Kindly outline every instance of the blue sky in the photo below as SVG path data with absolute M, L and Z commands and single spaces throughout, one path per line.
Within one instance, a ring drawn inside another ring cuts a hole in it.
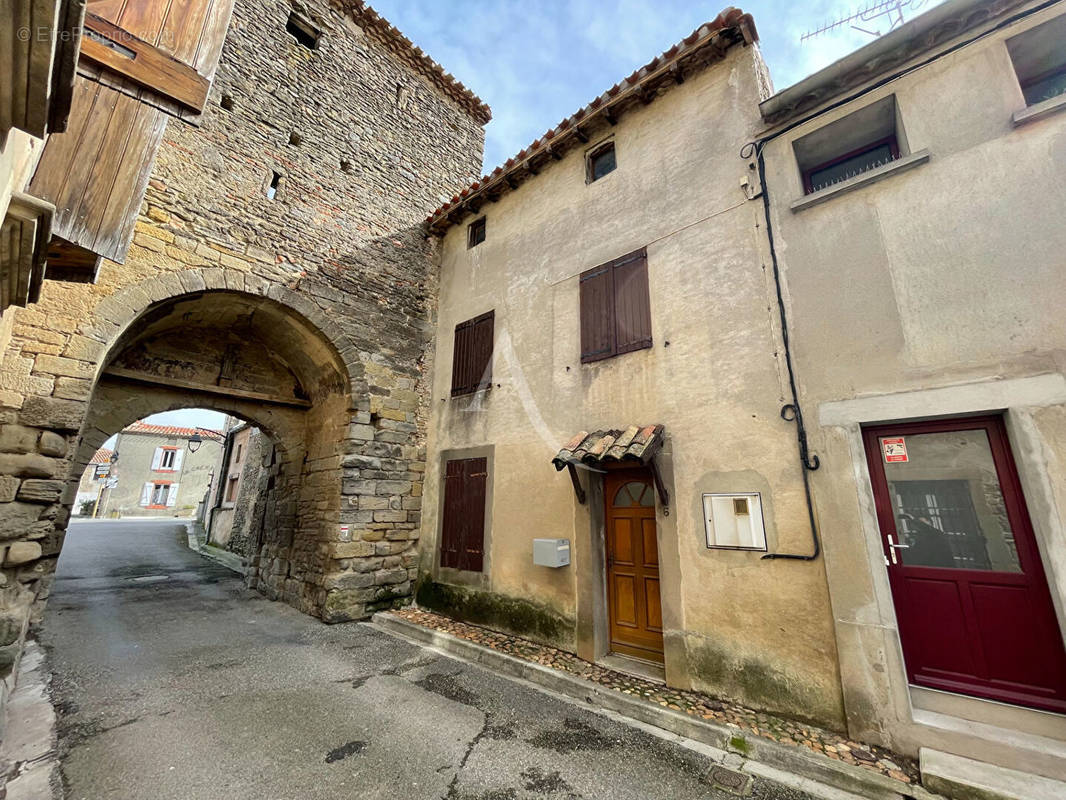
M 486 129 L 485 173 L 491 170 L 632 71 L 682 39 L 701 24 L 715 18 L 724 5 L 675 0 L 437 0 L 371 0 L 375 8 L 493 108 L 493 119 Z M 737 6 L 753 15 L 760 37 L 760 45 L 778 91 L 871 41 L 874 37 L 846 27 L 801 44 L 801 35 L 863 6 L 863 0 L 814 0 L 800 4 L 783 0 L 749 0 Z M 223 428 L 224 416 L 218 412 L 190 409 L 156 415 L 148 419 L 154 423 Z M 906 0 L 904 13 L 907 20 L 944 0 Z M 888 23 L 883 20 L 872 24 L 887 33 Z
M 487 126 L 484 172 L 488 172 L 605 90 L 718 14 L 727 5 L 674 0 L 371 0 L 372 6 L 492 107 L 494 120 Z M 777 89 L 784 88 L 874 39 L 847 26 L 802 44 L 799 37 L 805 32 L 878 0 L 815 0 L 799 3 L 776 0 L 733 0 L 754 17 L 762 49 Z M 904 0 L 904 15 L 908 20 L 942 0 Z M 883 19 L 871 25 L 887 32 L 889 24 Z

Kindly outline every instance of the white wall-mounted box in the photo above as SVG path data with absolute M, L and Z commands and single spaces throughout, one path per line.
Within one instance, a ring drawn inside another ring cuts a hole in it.
M 570 543 L 568 539 L 533 539 L 533 561 L 535 565 L 557 568 L 570 565 Z
M 708 493 L 703 494 L 703 505 L 707 547 L 766 551 L 767 550 L 760 492 L 730 494 Z

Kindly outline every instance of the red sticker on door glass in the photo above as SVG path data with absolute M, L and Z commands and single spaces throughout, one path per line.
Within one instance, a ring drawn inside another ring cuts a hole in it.
M 882 438 L 881 441 L 884 458 L 887 463 L 897 463 L 908 462 L 908 458 L 904 436 L 893 438 Z

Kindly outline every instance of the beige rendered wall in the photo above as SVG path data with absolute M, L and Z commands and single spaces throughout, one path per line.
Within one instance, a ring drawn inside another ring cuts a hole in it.
M 423 522 L 423 570 L 432 570 L 439 582 L 477 587 L 485 610 L 497 601 L 515 624 L 539 613 L 554 621 L 555 643 L 591 658 L 604 654 L 602 530 L 594 530 L 589 505 L 579 507 L 566 474 L 555 472 L 550 459 L 576 431 L 664 423 L 668 442 L 659 460 L 672 498 L 668 516 L 657 507 L 668 682 L 706 689 L 758 706 L 841 725 L 842 711 L 828 598 L 822 562 L 765 561 L 757 553 L 707 549 L 700 496 L 705 492 L 761 491 L 770 551 L 808 552 L 811 546 L 793 426 L 778 416 L 786 392 L 764 251 L 761 200 L 749 201 L 740 183 L 750 172 L 737 152 L 756 133 L 760 59 L 755 48 L 734 47 L 722 61 L 592 136 L 589 147 L 613 135 L 619 168 L 587 186 L 582 152 L 574 151 L 486 209 L 488 239 L 475 249 L 466 247 L 466 220 L 446 232 L 441 249 L 440 292 Z M 654 347 L 589 365 L 579 363 L 579 275 L 583 270 L 647 246 Z M 474 453 L 492 456 L 485 575 L 444 574 L 437 568 L 442 460 Z M 456 400 L 449 397 L 454 326 L 495 308 L 494 388 Z M 532 538 L 570 538 L 574 555 L 571 566 L 555 570 L 532 565 Z
M 1062 312 L 1066 291 L 1066 113 L 1014 127 L 1011 114 L 1026 107 L 1004 40 L 1063 11 L 1060 5 L 982 39 L 797 128 L 766 145 L 765 154 L 779 258 L 784 277 L 802 399 L 822 469 L 812 475 L 829 576 L 849 728 L 854 736 L 909 750 L 930 742 L 929 733 L 915 725 L 859 432 L 863 423 L 1004 410 L 1013 449 L 1061 618 L 1066 590 L 1066 547 L 1062 511 L 1066 506 L 1066 405 L 1066 316 Z M 797 212 L 789 205 L 804 194 L 792 146 L 794 139 L 893 93 L 910 153 L 929 149 L 929 162 Z

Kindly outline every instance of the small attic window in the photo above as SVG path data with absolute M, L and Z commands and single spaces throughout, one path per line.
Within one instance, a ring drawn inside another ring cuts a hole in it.
M 486 218 L 483 217 L 471 223 L 468 228 L 468 248 L 472 248 L 483 242 L 486 237 Z
M 603 177 L 616 169 L 617 164 L 614 141 L 608 141 L 590 151 L 587 158 L 587 181 L 591 183 Z
M 298 43 L 309 49 L 316 49 L 320 33 L 321 32 L 294 11 L 290 13 L 286 26 L 287 32 L 295 38 Z
M 1062 46 L 1066 37 L 1066 13 L 1023 32 L 1007 40 L 1006 45 L 1027 106 L 1031 106 L 1066 94 L 1066 49 Z

